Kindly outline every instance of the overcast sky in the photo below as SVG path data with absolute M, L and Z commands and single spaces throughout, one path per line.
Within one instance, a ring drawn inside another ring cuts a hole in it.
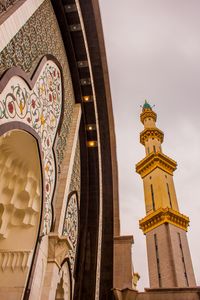
M 158 116 L 157 127 L 164 131 L 163 152 L 178 162 L 178 168 L 175 172 L 174 179 L 179 205 L 181 213 L 188 215 L 191 221 L 188 233 L 188 238 L 198 286 L 200 283 L 200 185 L 200 39 L 200 0 L 99 0 L 101 10 L 109 71 L 115 121 L 119 175 L 120 206 L 121 222 L 121 234 L 134 234 L 135 243 L 133 247 L 133 262 L 135 270 L 142 276 L 137 287 L 141 290 L 149 286 L 148 277 L 145 237 L 138 226 L 138 220 L 145 216 L 144 200 L 142 179 L 135 172 L 135 164 L 145 156 L 144 148 L 139 142 L 139 133 L 143 130 L 143 126 L 140 122 L 139 117 L 141 110 L 140 106 L 146 98 L 153 106 Z

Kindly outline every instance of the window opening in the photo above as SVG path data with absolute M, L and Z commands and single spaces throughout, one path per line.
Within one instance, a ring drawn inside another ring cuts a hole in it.
M 180 233 L 178 233 L 179 245 L 181 253 L 183 265 L 184 270 L 184 274 L 187 286 L 189 286 L 188 275 L 187 277 L 186 266 L 184 256 L 182 244 L 181 237 Z
M 172 205 L 170 192 L 168 183 L 166 183 L 167 187 L 168 194 L 170 205 L 170 206 L 172 209 Z
M 158 245 L 157 238 L 157 234 L 154 234 L 154 239 L 155 249 L 156 255 L 157 269 L 158 277 L 159 287 L 163 286 L 162 285 L 161 278 L 160 265 L 159 254 Z
M 155 212 L 155 206 L 154 195 L 153 186 L 151 183 L 151 189 L 152 203 L 153 209 Z

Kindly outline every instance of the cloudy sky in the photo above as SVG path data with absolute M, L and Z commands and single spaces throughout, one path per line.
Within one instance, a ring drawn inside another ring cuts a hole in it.
M 188 236 L 197 282 L 200 286 L 200 265 L 199 261 L 200 247 L 200 227 L 199 223 L 200 209 L 200 0 L 99 0 L 100 4 L 106 47 L 115 120 L 119 174 L 121 229 L 121 234 L 133 234 L 135 241 L 133 248 L 133 261 L 135 270 L 142 276 L 138 285 L 139 290 L 149 286 L 148 277 L 145 238 L 142 232 L 138 227 L 138 220 L 145 216 L 143 189 L 142 180 L 135 172 L 135 164 L 144 157 L 144 148 L 139 142 L 139 132 L 144 129 L 139 119 L 141 106 L 146 98 L 153 106 L 158 115 L 157 126 L 166 133 L 163 145 L 163 152 L 178 162 L 178 168 L 174 175 L 175 186 L 181 212 L 189 216 L 191 221 Z

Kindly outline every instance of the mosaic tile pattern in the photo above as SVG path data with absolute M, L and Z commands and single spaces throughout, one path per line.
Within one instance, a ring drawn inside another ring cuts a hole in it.
M 69 256 L 71 272 L 73 273 L 75 260 L 76 252 L 77 241 L 79 225 L 78 219 L 79 221 L 79 216 L 78 197 L 75 191 L 68 200 L 66 211 L 64 226 L 63 231 L 63 235 L 66 235 L 69 239 L 71 242 L 72 246 L 72 250 L 70 250 L 68 256 Z
M 20 30 L 2 51 L 0 54 L 0 74 L 12 66 L 20 66 L 24 71 L 32 73 L 34 71 L 42 57 L 47 54 L 51 54 L 57 58 L 62 67 L 64 82 L 64 112 L 63 121 L 58 140 L 56 148 L 56 152 L 58 167 L 59 168 L 63 159 L 63 155 L 66 144 L 70 126 L 73 109 L 74 99 L 70 73 L 66 55 L 62 39 L 57 21 L 51 4 L 49 0 L 45 0 L 38 9 Z
M 61 114 L 62 100 L 62 88 L 61 75 L 60 71 L 55 63 L 51 61 L 47 61 L 34 85 L 33 89 L 31 91 L 24 80 L 18 76 L 14 76 L 10 79 L 1 95 L 0 102 L 0 124 L 15 121 L 19 121 L 31 127 L 40 136 L 42 149 L 42 156 L 44 167 L 44 176 L 45 180 L 44 185 L 45 189 L 44 206 L 44 232 L 47 233 L 49 232 L 52 220 L 52 216 L 51 201 L 55 184 L 55 161 L 53 153 L 53 146 Z
M 26 72 L 33 73 L 42 57 L 47 54 L 51 54 L 58 60 L 62 67 L 64 88 L 63 93 L 64 105 L 63 120 L 56 146 L 56 157 L 58 170 L 59 172 L 64 155 L 65 148 L 70 127 L 73 110 L 74 100 L 73 90 L 71 80 L 71 78 L 66 55 L 59 28 L 53 9 L 49 0 L 45 0 L 39 8 L 7 45 L 0 54 L 0 74 L 13 66 L 19 66 Z M 70 192 L 77 191 L 78 195 L 78 199 L 80 199 L 80 150 L 78 142 L 75 156 L 70 188 Z M 78 208 L 75 202 L 71 201 L 70 207 L 70 211 L 73 212 L 75 227 L 73 226 L 68 234 L 72 237 L 75 233 L 74 230 L 78 228 Z M 70 254 L 71 268 L 73 271 L 77 239 L 77 235 L 73 243 L 74 247 Z
M 63 234 L 68 236 L 73 246 L 72 250 L 69 251 L 69 256 L 71 272 L 73 273 L 76 253 L 77 240 L 78 234 L 79 219 L 80 197 L 80 150 L 79 141 L 77 144 L 75 156 L 74 161 L 70 187 L 69 191 L 72 193 L 74 192 L 78 194 L 77 195 L 70 198 L 67 204 L 66 212 L 65 221 L 63 229 Z

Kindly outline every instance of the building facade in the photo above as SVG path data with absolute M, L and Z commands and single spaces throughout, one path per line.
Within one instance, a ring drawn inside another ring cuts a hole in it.
M 107 67 L 98 1 L 48 0 L 0 1 L 0 72 L 1 76 L 0 89 L 0 195 L 0 299 L 111 299 L 112 295 L 114 267 L 114 255 L 113 238 L 120 235 L 119 228 L 118 185 L 114 125 Z
M 150 265 L 151 287 L 158 287 L 139 294 L 135 289 L 139 275 L 135 273 L 132 264 L 131 248 L 134 240 L 132 236 L 121 236 L 120 231 L 118 189 L 118 178 L 113 113 L 104 43 L 98 1 L 94 0 L 0 0 L 0 164 L 0 300 L 37 299 L 47 300 L 130 299 L 158 299 L 161 290 L 159 276 L 155 264 Z M 173 216 L 174 221 L 170 223 L 170 234 L 160 233 L 165 239 L 173 237 L 172 228 L 178 228 L 184 251 L 187 247 L 185 232 L 189 219 L 179 213 L 177 203 L 173 189 L 173 181 L 170 176 L 176 163 L 162 154 L 160 160 L 171 169 L 166 171 L 169 178 L 170 200 L 168 190 L 158 202 L 156 197 L 153 206 L 151 196 L 146 193 L 147 215 L 140 223 L 149 240 L 149 248 L 155 239 L 151 235 L 155 236 L 161 225 L 146 231 L 145 225 L 152 213 L 159 211 L 162 216 Z M 194 282 L 193 273 L 189 273 L 190 259 L 184 256 L 189 287 Z M 159 150 L 159 142 L 155 145 L 147 141 L 146 151 Z M 171 300 L 175 292 L 168 289 L 161 292 Z M 152 114 L 152 120 L 147 122 L 151 128 L 156 116 L 149 107 L 147 111 Z M 153 248 L 150 252 L 150 264 L 157 251 Z M 162 132 L 154 127 L 152 130 L 162 139 Z M 196 297 L 199 291 L 185 289 Z M 186 277 L 180 275 L 180 287 Z M 174 268 L 169 270 L 175 278 Z M 146 138 L 145 134 L 141 134 L 141 139 Z M 183 288 L 180 292 L 183 300 Z

